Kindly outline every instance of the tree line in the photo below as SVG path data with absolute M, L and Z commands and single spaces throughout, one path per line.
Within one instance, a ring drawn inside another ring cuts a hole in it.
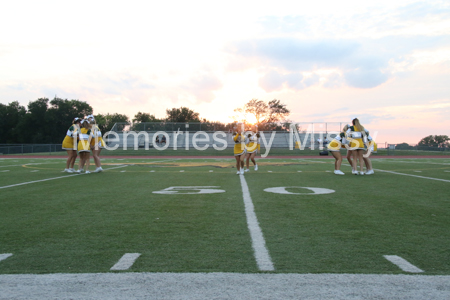
M 40 98 L 34 101 L 30 101 L 26 108 L 17 101 L 12 102 L 7 105 L 0 103 L 0 144 L 35 143 L 60 143 L 64 136 L 65 132 L 71 125 L 74 117 L 82 117 L 93 114 L 93 109 L 88 103 L 78 100 L 68 100 L 55 97 L 52 101 L 47 98 Z M 167 109 L 165 118 L 158 119 L 152 114 L 145 112 L 139 112 L 130 120 L 128 116 L 117 113 L 98 114 L 94 115 L 100 130 L 104 133 L 111 130 L 115 123 L 131 123 L 130 130 L 140 131 L 144 130 L 153 131 L 163 129 L 165 123 L 201 123 L 201 130 L 206 131 L 218 130 L 225 131 L 231 130 L 238 121 L 245 120 L 250 116 L 255 120 L 261 131 L 278 131 L 287 130 L 291 122 L 287 119 L 291 111 L 279 100 L 275 99 L 267 102 L 262 100 L 252 99 L 242 106 L 235 109 L 234 122 L 224 123 L 201 118 L 199 113 L 185 107 Z M 418 146 L 445 148 L 450 147 L 450 138 L 446 135 L 429 135 L 419 141 Z M 412 147 L 405 143 L 396 145 L 398 149 Z M 147 124 L 156 124 L 152 127 Z M 191 130 L 200 130 L 192 127 Z
M 71 126 L 74 117 L 82 117 L 93 114 L 93 108 L 85 101 L 63 99 L 55 97 L 54 99 L 40 98 L 34 101 L 30 101 L 26 108 L 17 101 L 12 102 L 7 105 L 0 103 L 0 144 L 32 143 L 37 144 L 46 143 L 50 144 L 61 142 L 67 129 Z M 199 113 L 185 107 L 166 109 L 166 118 L 158 119 L 152 114 L 145 112 L 138 112 L 131 121 L 127 115 L 116 113 L 98 114 L 94 115 L 98 126 L 103 133 L 110 131 L 115 123 L 131 123 L 130 130 L 141 131 L 144 127 L 144 123 L 155 123 L 155 128 L 159 128 L 166 123 L 192 123 L 201 122 L 201 130 L 207 131 L 218 130 L 224 131 L 231 130 L 238 120 L 242 120 L 247 115 L 253 115 L 256 119 L 260 130 L 282 130 L 289 127 L 289 123 L 283 123 L 291 112 L 277 99 L 267 102 L 256 99 L 252 99 L 242 107 L 234 110 L 242 115 L 235 117 L 235 122 L 225 123 L 201 118 Z M 147 126 L 147 130 L 151 130 L 151 126 Z

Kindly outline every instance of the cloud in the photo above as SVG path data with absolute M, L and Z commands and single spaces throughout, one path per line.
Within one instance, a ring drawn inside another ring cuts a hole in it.
M 299 73 L 289 73 L 286 75 L 281 74 L 275 70 L 271 70 L 259 79 L 259 86 L 263 88 L 265 91 L 270 92 L 282 89 L 283 85 L 290 88 L 295 89 L 302 89 L 306 86 L 302 83 L 303 75 Z
M 353 54 L 359 45 L 355 41 L 339 40 L 324 40 L 320 41 L 312 40 L 305 40 L 293 38 L 268 38 L 242 41 L 235 42 L 233 46 L 228 49 L 234 49 L 234 54 L 249 57 L 258 57 L 263 61 L 272 65 L 280 66 L 287 70 L 294 71 L 307 70 L 313 67 L 333 66 L 338 64 Z
M 200 72 L 189 79 L 183 88 L 186 92 L 190 93 L 195 96 L 197 103 L 204 102 L 208 103 L 214 100 L 215 96 L 213 92 L 218 90 L 223 87 L 223 83 L 214 73 L 210 72 Z
M 310 27 L 307 19 L 303 16 L 285 16 L 281 17 L 271 16 L 266 16 L 261 18 L 257 21 L 262 27 L 263 31 L 267 33 L 276 33 L 280 32 L 287 33 L 294 33 L 299 32 L 310 33 Z
M 388 80 L 389 76 L 383 73 L 377 69 L 358 69 L 360 68 L 354 70 L 346 72 L 344 76 L 347 84 L 353 87 L 362 88 L 372 88 L 380 85 Z
M 320 69 L 339 69 L 344 75 L 345 83 L 350 86 L 360 88 L 373 88 L 387 81 L 389 76 L 382 70 L 388 66 L 389 57 L 382 55 L 377 56 L 360 51 L 362 47 L 358 42 L 349 40 L 325 40 L 321 41 L 290 38 L 269 38 L 263 39 L 236 42 L 231 48 L 236 56 L 251 57 L 258 57 L 261 64 L 266 67 L 284 70 L 286 74 L 282 75 L 272 70 L 260 78 L 259 85 L 267 91 L 279 90 L 286 83 L 286 87 L 294 89 L 301 89 L 318 84 L 321 77 L 314 71 Z M 341 76 L 336 73 L 324 80 L 324 87 L 333 88 L 341 86 L 343 82 Z M 313 74 L 303 80 L 302 85 L 297 75 L 302 72 L 312 72 Z

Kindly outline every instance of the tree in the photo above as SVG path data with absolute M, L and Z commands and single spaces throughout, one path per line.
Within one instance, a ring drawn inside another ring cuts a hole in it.
M 285 104 L 282 104 L 280 100 L 278 100 L 274 99 L 274 100 L 269 101 L 268 105 L 269 107 L 269 115 L 266 121 L 266 123 L 274 123 L 279 122 L 284 120 L 290 115 L 290 111 L 287 109 Z
M 65 100 L 55 97 L 50 103 L 50 107 L 47 112 L 47 118 L 51 126 L 55 128 L 62 129 L 57 131 L 50 131 L 50 135 L 53 143 L 60 142 L 61 136 L 61 130 L 63 130 L 70 127 L 74 118 L 77 117 L 83 117 L 89 115 L 93 113 L 93 109 L 90 105 L 85 102 L 77 100 Z
M 14 101 L 6 105 L 0 103 L 0 143 L 16 143 L 20 142 L 20 128 L 19 124 L 22 119 L 26 113 L 26 108 L 20 105 L 18 101 Z
M 182 107 L 178 108 L 166 109 L 166 113 L 167 115 L 166 120 L 169 122 L 200 122 L 199 113 L 196 112 L 186 107 Z
M 134 116 L 133 120 L 132 118 L 133 123 L 155 122 L 159 122 L 162 121 L 158 119 L 153 115 L 146 113 L 139 112 Z
M 41 98 L 29 102 L 27 112 L 24 117 L 19 124 L 20 132 L 20 142 L 27 143 L 51 143 L 51 132 L 55 131 L 55 127 L 51 125 L 51 123 L 48 119 L 48 106 L 49 98 Z M 65 131 L 62 135 L 62 139 L 64 137 Z M 63 131 L 67 130 L 67 128 L 64 128 Z
M 270 124 L 272 128 L 276 123 L 284 121 L 289 116 L 290 112 L 286 107 L 286 105 L 281 103 L 281 101 L 276 99 L 272 100 L 267 103 L 261 100 L 253 99 L 248 102 L 241 108 L 233 110 L 242 116 L 235 118 L 236 119 L 244 118 L 249 119 L 249 115 L 253 117 L 256 122 L 255 123 L 260 126 L 264 123 L 266 128 Z
M 104 134 L 112 129 L 113 125 L 117 123 L 129 123 L 129 119 L 126 115 L 122 114 L 114 113 L 116 114 L 109 114 L 109 113 L 105 115 L 101 114 L 99 114 L 94 116 L 96 120 L 96 122 L 99 128 L 102 132 L 102 134 Z M 116 129 L 116 130 L 120 131 L 124 129 L 124 124 L 123 124 Z
M 397 144 L 395 147 L 395 149 L 402 150 L 409 150 L 413 149 L 413 147 L 409 145 L 410 144 L 404 142 L 404 143 Z
M 418 146 L 437 147 L 441 148 L 445 147 L 449 147 L 449 143 L 450 139 L 447 135 L 430 135 L 428 136 L 423 138 L 419 141 Z

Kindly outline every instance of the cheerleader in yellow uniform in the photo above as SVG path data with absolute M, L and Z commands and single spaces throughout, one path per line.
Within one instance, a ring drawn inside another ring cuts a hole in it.
M 335 159 L 335 167 L 334 174 L 339 175 L 345 175 L 340 169 L 342 161 L 342 156 L 340 152 L 341 148 L 345 148 L 346 141 L 344 132 L 342 132 L 334 138 L 327 146 L 328 152 L 329 150 Z
M 365 133 L 363 139 L 364 141 L 365 151 L 363 155 L 363 158 L 366 169 L 365 175 L 373 175 L 374 173 L 372 166 L 372 163 L 370 159 L 370 155 L 373 153 L 377 153 L 377 145 L 376 143 L 370 135 L 368 130 L 365 127 L 364 131 Z M 348 160 L 350 165 L 353 166 L 352 151 L 353 150 L 348 150 L 347 156 L 347 160 Z
M 352 151 L 347 155 L 350 163 L 349 154 L 351 153 L 352 158 L 351 164 L 352 162 L 352 174 L 359 175 L 357 174 L 364 175 L 364 166 L 363 153 L 365 149 L 363 139 L 363 133 L 365 130 L 363 126 L 362 126 L 357 118 L 352 120 L 353 127 L 351 125 L 347 130 L 347 136 L 349 144 L 347 149 Z M 358 174 L 357 167 L 357 163 L 359 161 L 360 171 Z
M 96 166 L 96 170 L 93 172 L 102 172 L 103 170 L 101 166 L 101 163 L 99 155 L 105 145 L 104 141 L 103 141 L 101 132 L 96 123 L 95 119 L 93 115 L 89 115 L 87 118 L 89 122 L 91 125 L 91 131 L 93 135 L 93 137 L 91 141 L 91 148 L 94 161 L 94 162 Z
M 366 129 L 367 138 L 366 151 L 363 156 L 364 161 L 366 166 L 366 170 L 365 175 L 373 175 L 374 173 L 372 166 L 371 160 L 370 159 L 370 155 L 373 153 L 377 153 L 377 144 L 369 134 L 369 133 Z
M 85 170 L 86 174 L 90 173 L 89 169 L 90 163 L 90 150 L 91 140 L 93 137 L 90 127 L 89 121 L 86 119 L 81 121 L 81 127 L 79 137 L 78 148 L 78 152 L 80 156 L 79 165 L 79 169 L 75 172 L 80 173 Z
M 77 133 L 79 132 L 81 119 L 76 117 L 73 121 L 72 126 L 68 129 L 65 137 L 62 143 L 62 149 L 66 150 L 68 154 L 68 158 L 66 162 L 66 167 L 63 172 L 66 172 L 71 173 L 75 172 L 74 167 L 75 161 L 77 157 Z
M 244 160 L 246 151 L 246 147 L 245 145 L 246 139 L 244 134 L 243 133 L 243 125 L 242 123 L 238 123 L 236 128 L 235 126 L 233 134 L 233 139 L 235 143 L 234 148 L 234 155 L 236 162 L 237 173 L 235 174 L 239 174 L 243 175 L 244 173 Z
M 250 159 L 253 162 L 254 166 L 254 170 L 256 171 L 258 170 L 258 166 L 256 163 L 255 157 L 258 152 L 258 146 L 259 146 L 258 142 L 259 138 L 258 127 L 257 125 L 253 125 L 252 132 L 248 134 L 247 140 L 248 142 L 246 146 L 246 167 L 245 172 L 249 172 L 249 163 Z

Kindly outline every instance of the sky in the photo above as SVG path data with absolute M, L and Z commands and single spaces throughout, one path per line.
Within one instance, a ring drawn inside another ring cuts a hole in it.
M 231 122 L 234 110 L 254 98 L 266 101 L 278 99 L 292 112 L 288 119 L 294 122 L 349 122 L 356 117 L 372 134 L 377 133 L 378 144 L 406 142 L 414 144 L 427 135 L 450 135 L 450 1 L 379 0 L 375 1 L 174 1 L 19 1 L 3 1 L 0 16 L 0 103 L 6 104 L 18 100 L 23 106 L 42 97 L 84 100 L 93 107 L 95 113 L 123 113 L 131 119 L 138 112 L 146 112 L 163 119 L 167 108 L 186 106 L 199 113 L 203 119 Z

